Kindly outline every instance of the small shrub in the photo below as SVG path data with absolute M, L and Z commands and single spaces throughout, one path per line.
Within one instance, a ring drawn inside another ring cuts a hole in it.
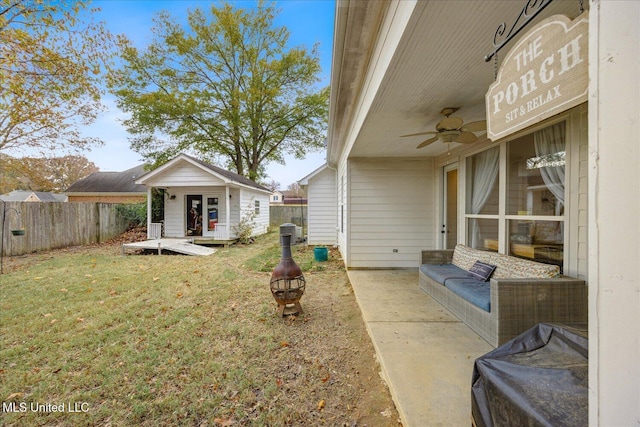
M 120 204 L 116 206 L 116 210 L 117 214 L 124 218 L 127 224 L 127 230 L 129 230 L 139 226 L 145 225 L 147 218 L 147 206 L 145 202 L 141 203 L 133 204 Z
M 256 226 L 255 222 L 256 214 L 250 203 L 248 209 L 244 211 L 240 220 L 238 224 L 234 226 L 234 230 L 241 244 L 251 244 L 253 232 Z

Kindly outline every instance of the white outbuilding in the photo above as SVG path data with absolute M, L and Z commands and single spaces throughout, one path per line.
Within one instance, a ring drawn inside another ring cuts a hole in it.
M 269 225 L 269 202 L 270 190 L 243 176 L 223 169 L 185 154 L 180 154 L 165 164 L 147 173 L 136 180 L 136 184 L 141 184 L 147 186 L 148 214 L 148 239 L 156 239 L 161 237 L 180 238 L 188 237 L 199 243 L 225 243 L 239 238 L 239 228 L 248 224 L 252 229 L 252 237 L 266 233 Z M 162 223 L 152 221 L 151 196 L 152 187 L 163 190 L 164 198 L 164 219 Z
M 307 195 L 308 217 L 308 221 L 307 240 L 310 245 L 335 245 L 337 242 L 337 233 L 339 229 L 337 209 L 338 200 L 336 198 L 336 177 L 335 170 L 330 169 L 326 163 L 299 181 L 299 183 L 304 189 Z

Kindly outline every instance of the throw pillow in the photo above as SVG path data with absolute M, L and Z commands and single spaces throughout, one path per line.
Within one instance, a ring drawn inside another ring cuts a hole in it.
M 477 280 L 485 282 L 489 280 L 490 277 L 496 268 L 496 266 L 479 261 L 476 261 L 473 265 L 469 270 L 470 275 Z

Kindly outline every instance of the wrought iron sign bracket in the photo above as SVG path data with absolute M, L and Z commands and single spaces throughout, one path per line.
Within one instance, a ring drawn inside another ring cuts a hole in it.
M 521 31 L 532 20 L 550 4 L 554 0 L 528 0 L 524 7 L 506 35 L 505 34 L 507 26 L 505 22 L 501 23 L 496 30 L 493 39 L 494 50 L 484 57 L 485 62 L 489 61 L 496 55 L 498 51 Z M 498 40 L 504 36 L 502 41 Z

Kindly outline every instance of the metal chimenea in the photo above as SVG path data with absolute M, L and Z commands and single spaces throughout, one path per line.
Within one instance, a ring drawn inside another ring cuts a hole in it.
M 282 248 L 282 254 L 280 262 L 274 269 L 271 277 L 270 286 L 271 291 L 274 298 L 278 304 L 278 316 L 304 313 L 299 302 L 304 292 L 306 283 L 301 269 L 292 258 L 291 251 L 291 244 L 292 234 L 280 234 L 280 241 Z

